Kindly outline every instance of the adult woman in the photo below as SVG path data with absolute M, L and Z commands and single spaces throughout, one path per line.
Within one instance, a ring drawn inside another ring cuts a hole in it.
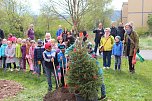
M 114 38 L 111 34 L 110 36 L 111 29 L 109 28 L 105 28 L 105 32 L 104 30 L 105 34 L 104 36 L 100 41 L 100 46 L 101 44 L 100 48 L 103 47 L 103 65 L 104 69 L 109 69 L 111 65 L 111 59 L 112 49 L 114 42 Z
M 27 32 L 28 38 L 30 38 L 32 40 L 36 39 L 35 38 L 34 29 L 34 25 L 32 23 L 29 27 L 28 34 Z
M 128 22 L 125 26 L 126 34 L 125 32 L 124 41 L 124 52 L 125 56 L 129 57 L 128 58 L 129 64 L 129 70 L 132 74 L 133 73 L 135 72 L 135 68 L 133 63 L 132 65 L 133 54 L 136 53 L 139 48 L 139 38 L 137 33 L 133 30 L 133 26 L 129 23 Z

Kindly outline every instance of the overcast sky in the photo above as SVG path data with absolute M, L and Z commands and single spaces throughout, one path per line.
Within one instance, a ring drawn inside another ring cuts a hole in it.
M 38 14 L 40 7 L 40 5 L 42 1 L 46 1 L 44 0 L 29 0 L 30 4 L 31 2 L 32 10 L 33 12 L 37 12 Z M 122 4 L 123 2 L 127 2 L 129 0 L 113 0 L 112 3 L 112 7 L 116 10 L 121 10 Z

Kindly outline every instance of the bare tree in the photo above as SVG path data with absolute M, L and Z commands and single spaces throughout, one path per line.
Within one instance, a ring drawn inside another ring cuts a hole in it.
M 59 0 L 61 1 L 57 0 L 50 0 L 51 3 L 52 1 L 52 9 L 54 13 L 60 16 L 67 21 L 70 25 L 74 26 L 74 28 L 76 32 L 77 35 L 80 29 L 79 28 L 79 26 L 80 22 L 83 15 L 84 15 L 88 8 L 88 0 Z M 68 19 L 70 16 L 71 20 Z

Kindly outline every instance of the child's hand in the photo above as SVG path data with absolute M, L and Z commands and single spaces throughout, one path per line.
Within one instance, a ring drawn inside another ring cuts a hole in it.
M 51 58 L 51 62 L 54 62 L 54 58 Z
M 62 60 L 63 59 L 61 55 L 60 60 Z

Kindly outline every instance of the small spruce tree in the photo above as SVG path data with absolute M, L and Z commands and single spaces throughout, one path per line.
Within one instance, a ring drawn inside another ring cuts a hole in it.
M 94 99 L 97 98 L 97 90 L 98 90 L 100 86 L 100 82 L 98 73 L 98 69 L 99 69 L 96 63 L 96 60 L 94 59 L 88 54 L 87 49 L 85 46 L 85 44 L 82 45 L 82 39 L 79 39 L 77 43 L 75 43 L 75 47 L 73 51 L 70 52 L 70 69 L 68 75 L 68 85 L 72 88 L 74 88 L 76 92 L 86 100 L 89 101 Z

